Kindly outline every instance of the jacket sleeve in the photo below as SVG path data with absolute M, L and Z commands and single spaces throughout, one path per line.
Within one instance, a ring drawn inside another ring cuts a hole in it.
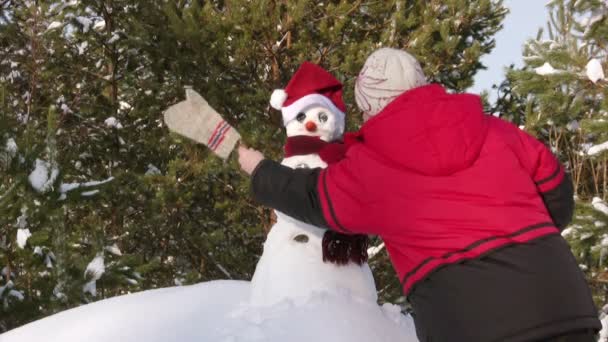
M 547 147 L 535 138 L 519 129 L 520 138 L 525 156 L 522 159 L 524 166 L 527 170 L 535 183 L 548 211 L 557 227 L 563 229 L 571 222 L 574 210 L 574 191 L 571 177 L 565 171 L 564 167 Z
M 324 169 L 293 169 L 270 160 L 263 160 L 252 174 L 252 191 L 254 199 L 259 203 L 273 208 L 301 221 L 320 227 L 327 228 L 346 234 L 381 234 L 377 227 L 380 222 L 374 223 L 374 210 L 370 210 L 361 184 L 350 164 L 345 159 Z
M 317 190 L 317 185 L 319 174 L 321 169 L 302 169 L 304 168 L 293 169 L 270 160 L 263 160 L 256 168 L 252 174 L 251 188 L 254 199 L 259 203 L 277 210 L 301 221 L 314 225 L 318 227 L 329 228 L 323 214 L 319 201 L 319 196 Z

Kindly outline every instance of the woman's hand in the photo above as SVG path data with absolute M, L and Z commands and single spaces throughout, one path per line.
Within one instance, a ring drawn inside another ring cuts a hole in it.
M 241 167 L 243 171 L 244 171 L 249 175 L 251 175 L 260 162 L 265 159 L 264 155 L 260 152 L 254 149 L 250 149 L 241 145 L 238 148 L 238 153 L 239 155 L 238 160 Z

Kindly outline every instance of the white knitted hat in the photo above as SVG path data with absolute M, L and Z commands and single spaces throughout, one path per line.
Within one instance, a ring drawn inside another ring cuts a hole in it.
M 427 80 L 419 63 L 413 56 L 402 50 L 387 48 L 382 48 L 372 53 L 367 59 L 362 69 L 357 78 L 355 85 L 355 99 L 358 106 L 365 114 L 372 116 L 378 113 L 397 97 L 406 91 L 427 84 Z

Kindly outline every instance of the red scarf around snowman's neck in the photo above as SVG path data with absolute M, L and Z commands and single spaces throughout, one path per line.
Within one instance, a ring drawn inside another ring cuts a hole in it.
M 356 140 L 360 140 L 359 137 L 352 134 L 345 135 L 345 142 L 338 141 L 329 143 L 320 139 L 320 137 L 306 136 L 301 135 L 299 136 L 288 137 L 284 149 L 286 158 L 298 155 L 318 154 L 321 159 L 328 164 L 333 164 L 343 159 L 348 149 Z

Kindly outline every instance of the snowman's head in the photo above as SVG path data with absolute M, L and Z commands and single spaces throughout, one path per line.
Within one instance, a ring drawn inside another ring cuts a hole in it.
M 285 89 L 275 89 L 271 96 L 270 103 L 273 108 L 281 111 L 288 138 L 299 135 L 318 137 L 325 141 L 332 141 L 340 138 L 344 131 L 345 114 L 346 110 L 342 97 L 342 84 L 331 74 L 319 66 L 309 62 L 304 62 L 292 77 Z
M 344 120 L 344 115 L 335 113 L 333 110 L 322 105 L 315 104 L 310 106 L 304 110 L 300 111 L 293 119 L 286 123 L 286 133 L 288 137 L 303 135 L 308 136 L 318 137 L 322 140 L 329 142 L 339 139 L 344 132 L 345 125 Z

